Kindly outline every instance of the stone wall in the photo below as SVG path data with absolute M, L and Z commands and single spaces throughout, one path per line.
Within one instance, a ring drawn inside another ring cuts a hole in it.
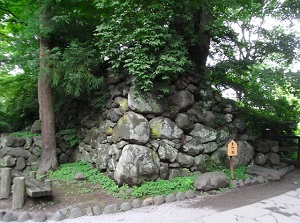
M 87 160 L 101 170 L 106 172 L 120 184 L 126 183 L 130 185 L 139 184 L 145 180 L 167 179 L 186 174 L 190 171 L 200 170 L 205 171 L 214 163 L 227 167 L 229 163 L 226 151 L 226 143 L 231 139 L 235 139 L 238 144 L 239 154 L 234 160 L 235 167 L 249 164 L 252 160 L 254 153 L 254 147 L 248 142 L 254 138 L 248 134 L 244 120 L 238 117 L 238 109 L 233 103 L 222 98 L 220 94 L 209 87 L 200 89 L 192 76 L 184 76 L 170 86 L 170 95 L 158 100 L 158 92 L 154 90 L 150 92 L 139 94 L 130 85 L 130 81 L 123 82 L 119 79 L 108 78 L 107 83 L 109 88 L 110 98 L 105 112 L 87 116 L 81 122 L 81 134 L 82 140 L 75 155 L 76 160 Z
M 254 163 L 257 165 L 262 166 L 276 166 L 280 165 L 280 158 L 278 154 L 279 150 L 278 142 L 271 140 L 258 140 L 251 142 L 255 149 L 254 159 Z
M 40 162 L 40 158 L 42 154 L 42 144 L 40 136 L 26 138 L 26 139 L 23 138 L 10 136 L 10 134 L 1 134 L 0 143 L 0 167 L 8 167 L 24 172 L 28 172 L 37 170 Z M 65 142 L 62 138 L 57 138 L 57 143 L 58 147 L 57 150 L 58 160 L 60 164 L 69 162 L 72 155 L 74 151 L 72 148 L 68 149 Z
M 62 137 L 57 137 L 57 153 L 60 164 L 75 160 L 83 160 L 88 161 L 101 171 L 105 172 L 119 184 L 137 185 L 145 181 L 160 179 L 171 179 L 177 176 L 187 175 L 194 171 L 206 172 L 215 164 L 221 166 L 229 166 L 229 160 L 227 156 L 227 142 L 232 139 L 236 140 L 238 147 L 238 156 L 234 158 L 234 167 L 247 165 L 253 161 L 258 165 L 279 165 L 280 160 L 278 154 L 278 143 L 270 140 L 264 141 L 254 139 L 247 129 L 244 120 L 239 116 L 237 107 L 230 101 L 222 98 L 220 94 L 209 87 L 203 88 L 197 86 L 193 76 L 184 76 L 171 85 L 169 95 L 159 99 L 159 94 L 156 90 L 138 95 L 130 81 L 124 81 L 114 78 L 108 78 L 107 83 L 110 96 L 105 111 L 101 113 L 80 107 L 77 108 L 77 119 L 84 114 L 89 114 L 80 121 L 81 128 L 79 133 L 80 143 L 77 149 L 67 147 L 67 143 Z M 41 137 L 31 137 L 26 139 L 12 137 L 8 134 L 2 134 L 0 144 L 0 167 L 11 167 L 24 172 L 37 170 L 42 152 Z M 67 127 L 75 126 L 70 120 Z

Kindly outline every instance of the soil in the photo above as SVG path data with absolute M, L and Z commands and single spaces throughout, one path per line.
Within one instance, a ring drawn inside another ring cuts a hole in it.
M 49 218 L 58 210 L 64 211 L 62 213 L 68 214 L 69 210 L 75 207 L 79 207 L 85 211 L 88 207 L 92 207 L 96 205 L 103 210 L 105 206 L 112 204 L 121 204 L 121 200 L 112 195 L 107 194 L 104 190 L 99 187 L 99 185 L 88 183 L 84 181 L 65 182 L 61 181 L 54 181 L 52 184 L 52 196 L 32 198 L 26 195 L 24 206 L 20 209 L 14 211 L 15 213 L 19 213 L 27 211 L 33 214 L 40 212 L 44 212 Z M 8 199 L 4 199 L 0 200 L 0 210 L 11 211 L 12 209 L 12 195 Z

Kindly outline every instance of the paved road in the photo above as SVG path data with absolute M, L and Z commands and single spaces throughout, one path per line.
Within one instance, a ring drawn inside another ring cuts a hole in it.
M 198 208 L 193 208 L 191 207 L 199 202 L 197 198 L 184 202 L 178 202 L 170 204 L 166 204 L 159 206 L 151 206 L 129 211 L 128 212 L 90 217 L 87 216 L 75 219 L 70 219 L 61 221 L 65 223 L 144 223 L 207 223 L 300 223 L 300 188 L 297 189 L 287 192 L 281 195 L 263 200 L 250 205 L 248 205 L 233 209 L 221 212 L 210 207 Z M 225 206 L 228 204 L 224 203 L 222 204 Z

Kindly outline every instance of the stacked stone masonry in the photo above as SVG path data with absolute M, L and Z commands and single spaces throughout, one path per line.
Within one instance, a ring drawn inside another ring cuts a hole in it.
M 171 85 L 169 94 L 161 99 L 158 92 L 154 90 L 142 94 L 137 92 L 129 80 L 125 81 L 114 78 L 106 78 L 110 96 L 105 109 L 101 114 L 93 111 L 81 120 L 79 137 L 81 141 L 77 149 L 67 147 L 63 138 L 57 138 L 57 151 L 59 163 L 64 163 L 76 160 L 88 161 L 101 171 L 105 172 L 119 184 L 138 185 L 145 181 L 160 179 L 171 179 L 178 176 L 188 175 L 194 171 L 207 172 L 213 163 L 222 166 L 229 166 L 229 161 L 227 155 L 227 142 L 232 139 L 236 140 L 238 147 L 238 156 L 234 158 L 234 167 L 250 164 L 253 160 L 258 165 L 279 165 L 278 146 L 275 141 L 257 141 L 249 132 L 243 119 L 239 117 L 237 107 L 230 101 L 222 98 L 220 94 L 209 87 L 205 88 L 197 86 L 193 77 L 188 75 L 180 78 Z M 0 150 L 0 166 L 13 168 L 25 172 L 37 169 L 42 152 L 41 137 L 31 137 L 27 139 L 12 137 L 8 134 L 1 134 Z
M 40 158 L 42 154 L 42 145 L 41 136 L 31 137 L 25 139 L 18 137 L 14 137 L 9 134 L 1 134 L 0 143 L 0 167 L 7 167 L 12 168 L 26 173 L 37 170 L 40 162 Z M 57 137 L 57 143 L 58 147 L 57 150 L 58 160 L 60 164 L 69 162 L 73 153 L 74 149 L 70 148 L 67 148 L 66 144 L 63 138 Z
M 108 78 L 106 83 L 109 87 L 110 99 L 107 104 L 107 108 L 104 112 L 85 117 L 81 122 L 82 141 L 74 157 L 75 160 L 86 160 L 93 164 L 99 169 L 106 172 L 119 184 L 137 185 L 145 181 L 160 179 L 171 179 L 178 176 L 188 175 L 192 171 L 206 172 L 213 163 L 223 166 L 229 166 L 226 143 L 231 139 L 236 139 L 239 150 L 238 155 L 234 160 L 234 166 L 248 165 L 253 159 L 255 148 L 249 143 L 255 139 L 247 130 L 244 120 L 238 116 L 238 110 L 234 103 L 222 98 L 220 94 L 209 87 L 200 89 L 192 76 L 184 76 L 170 86 L 170 94 L 159 100 L 159 93 L 155 90 L 140 94 L 132 87 L 130 81 L 124 81 L 114 78 Z M 90 121 L 98 122 L 99 126 L 89 125 Z

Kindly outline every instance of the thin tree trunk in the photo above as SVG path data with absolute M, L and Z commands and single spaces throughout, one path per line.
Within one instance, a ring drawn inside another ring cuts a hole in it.
M 53 102 L 53 97 L 51 85 L 50 74 L 50 69 L 47 64 L 48 56 L 47 52 L 49 48 L 49 44 L 45 37 L 41 35 L 40 40 L 40 71 L 38 79 L 38 87 L 39 109 L 41 123 L 42 137 L 42 147 L 43 151 L 38 171 L 39 174 L 46 174 L 49 170 L 56 169 L 58 165 L 56 151 L 55 125 L 54 107 Z M 40 23 L 41 29 L 47 25 L 47 10 L 42 10 L 40 13 Z

